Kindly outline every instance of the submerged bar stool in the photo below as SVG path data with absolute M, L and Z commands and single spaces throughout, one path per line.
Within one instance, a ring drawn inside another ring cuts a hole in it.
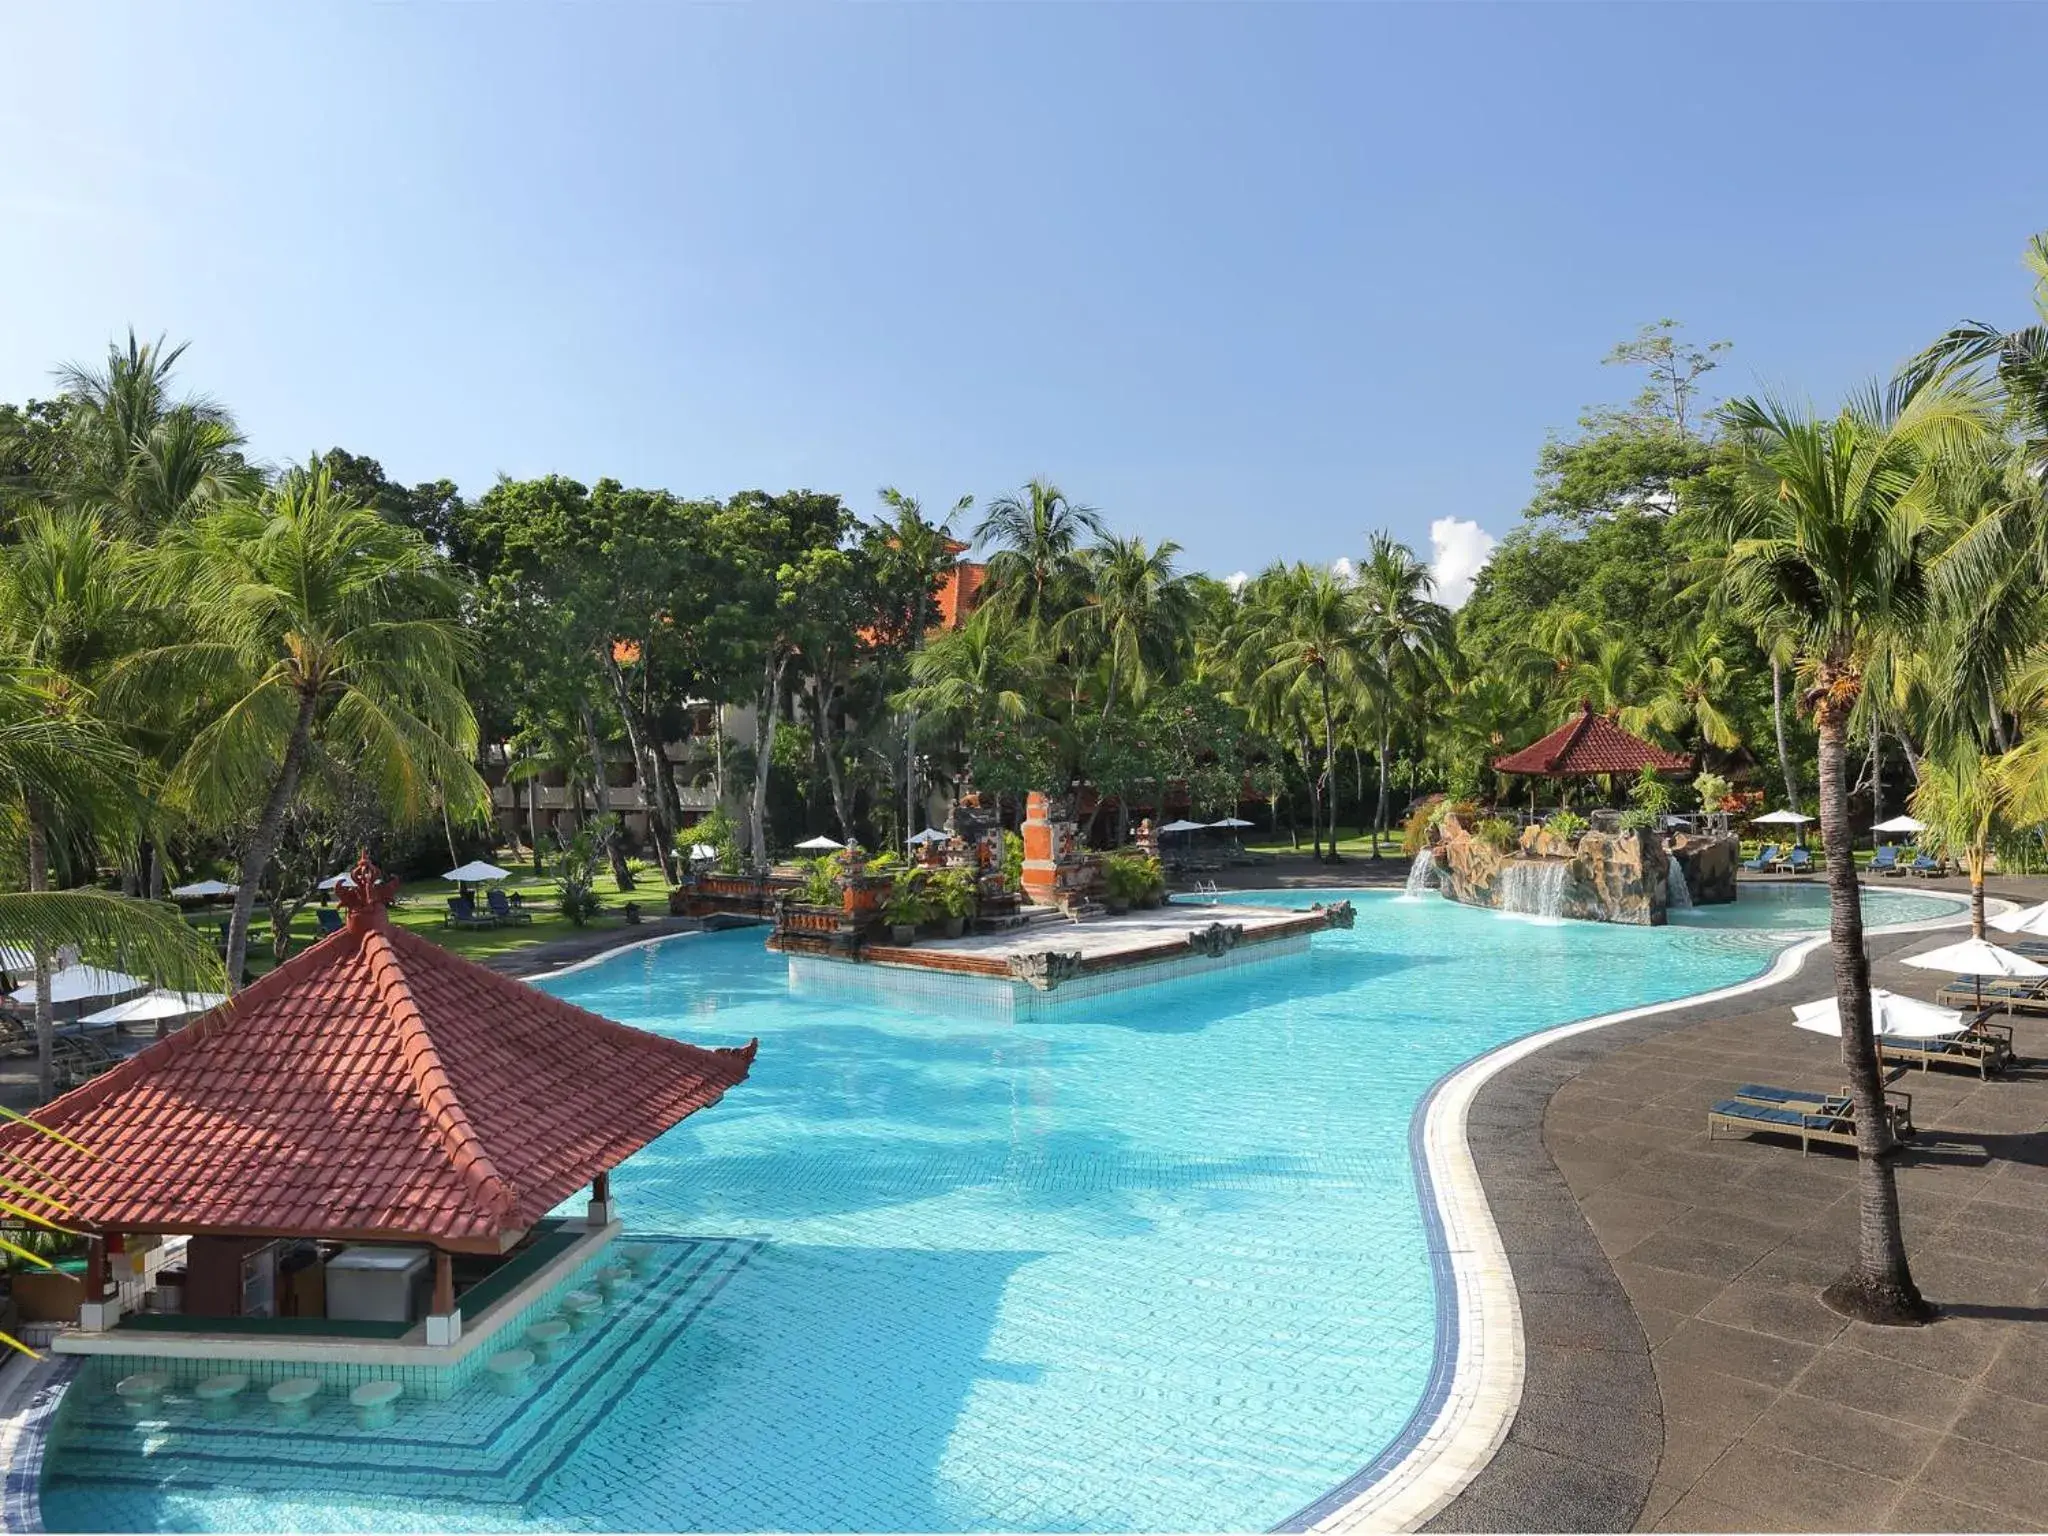
M 601 1293 L 607 1299 L 615 1298 L 623 1286 L 633 1278 L 633 1270 L 622 1262 L 597 1269 L 595 1277 Z
M 321 1379 L 314 1377 L 294 1377 L 280 1381 L 270 1387 L 266 1395 L 280 1423 L 292 1424 L 305 1422 L 311 1415 L 311 1402 L 322 1389 Z
M 562 1296 L 561 1307 L 565 1319 L 573 1330 L 580 1331 L 590 1326 L 604 1305 L 600 1294 L 585 1290 L 573 1290 Z
M 359 1425 L 365 1429 L 375 1429 L 389 1426 L 395 1418 L 396 1404 L 403 1391 L 401 1383 L 390 1380 L 373 1380 L 360 1384 L 350 1391 L 349 1400 L 356 1413 Z
M 194 1395 L 200 1404 L 203 1416 L 210 1420 L 226 1420 L 234 1417 L 238 1410 L 240 1397 L 250 1384 L 248 1374 L 238 1372 L 215 1375 L 202 1380 L 194 1387 Z
M 617 1261 L 634 1274 L 638 1274 L 644 1270 L 653 1257 L 653 1250 L 642 1243 L 620 1247 L 617 1251 Z
M 571 1331 L 568 1324 L 557 1318 L 550 1318 L 530 1325 L 525 1339 L 539 1361 L 549 1360 Z
M 115 1385 L 115 1395 L 124 1405 L 134 1409 L 143 1409 L 155 1406 L 160 1402 L 170 1383 L 167 1374 L 153 1371 L 132 1374 L 121 1378 Z
M 517 1396 L 523 1388 L 535 1359 L 533 1351 L 524 1348 L 508 1350 L 491 1356 L 485 1367 L 494 1389 L 503 1395 Z

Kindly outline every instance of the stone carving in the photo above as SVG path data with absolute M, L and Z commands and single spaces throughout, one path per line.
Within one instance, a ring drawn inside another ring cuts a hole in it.
M 1310 910 L 1322 913 L 1329 928 L 1350 930 L 1355 927 L 1356 911 L 1354 903 L 1349 898 L 1331 903 L 1314 903 Z
M 1011 978 L 1026 982 L 1039 991 L 1050 992 L 1062 982 L 1080 974 L 1082 959 L 1081 952 L 1038 950 L 1013 954 L 1008 961 Z
M 1235 948 L 1243 935 L 1242 924 L 1213 922 L 1203 927 L 1193 930 L 1187 935 L 1187 943 L 1192 953 L 1211 958 L 1218 958 Z

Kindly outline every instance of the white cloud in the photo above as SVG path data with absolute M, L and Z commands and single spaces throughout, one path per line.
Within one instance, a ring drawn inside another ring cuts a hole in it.
M 1354 579 L 1355 569 L 1353 562 L 1347 557 L 1340 557 L 1331 564 L 1330 569 L 1339 581 L 1348 583 Z
M 1224 584 L 1233 594 L 1241 592 L 1250 579 L 1247 571 L 1239 570 L 1224 578 Z
M 1498 540 L 1473 520 L 1444 517 L 1433 520 L 1430 530 L 1433 553 L 1431 567 L 1436 599 L 1454 610 L 1460 608 L 1470 596 L 1475 578 L 1490 558 Z

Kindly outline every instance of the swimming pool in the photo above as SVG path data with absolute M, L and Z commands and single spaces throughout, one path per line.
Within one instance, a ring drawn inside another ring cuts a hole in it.
M 1531 920 L 1359 891 L 1356 928 L 1319 935 L 1307 955 L 1085 1002 L 1037 1018 L 957 1017 L 789 993 L 784 965 L 753 931 L 681 937 L 543 983 L 560 995 L 626 1022 L 712 1044 L 763 1041 L 749 1083 L 624 1165 L 613 1181 L 630 1230 L 652 1239 L 647 1279 L 527 1400 L 478 1393 L 409 1408 L 396 1433 L 363 1434 L 337 1400 L 302 1428 L 208 1423 L 176 1402 L 140 1425 L 96 1392 L 81 1392 L 54 1444 L 43 1510 L 52 1529 L 1267 1529 L 1346 1481 L 1398 1435 L 1424 1393 L 1436 1345 L 1436 1299 L 1408 1138 L 1415 1106 L 1444 1073 L 1498 1044 L 1574 1018 L 1691 994 L 1758 975 L 1795 934 L 1825 922 L 1825 890 L 1771 885 L 1655 929 Z M 1868 923 L 1910 922 L 1958 910 L 1946 897 L 1867 892 Z M 1318 892 L 1255 898 L 1306 905 Z

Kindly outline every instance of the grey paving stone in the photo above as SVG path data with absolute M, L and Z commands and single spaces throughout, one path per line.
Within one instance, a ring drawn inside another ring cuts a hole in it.
M 1694 1494 L 1780 1522 L 1787 1529 L 1850 1531 L 1869 1529 L 1892 1505 L 1901 1489 L 1899 1483 L 1745 1438 L 1715 1463 L 1694 1486 Z
M 1919 1488 L 1940 1497 L 1977 1505 L 2005 1517 L 2023 1520 L 2041 1514 L 2048 1501 L 2048 1464 L 2021 1457 L 1977 1441 L 1950 1437 L 1942 1439 L 1915 1481 Z
M 1831 1402 L 1934 1429 L 1944 1429 L 1959 1412 L 1967 1386 L 1956 1379 L 1844 1347 L 1839 1342 L 1823 1351 L 1797 1380 L 1795 1391 L 1801 1396 Z
M 1887 1519 L 1876 1528 L 1892 1532 L 1990 1533 L 2012 1531 L 2037 1532 L 2048 1528 L 2028 1522 L 2008 1513 L 1993 1511 L 1939 1496 L 1920 1487 L 1909 1487 L 1903 1491 Z
M 1738 1281 L 1721 1292 L 1699 1315 L 1706 1320 L 1817 1346 L 1834 1338 L 1848 1326 L 1847 1320 L 1823 1305 L 1814 1289 Z
M 1771 1386 L 1786 1387 L 1814 1360 L 1815 1346 L 1698 1319 L 1692 1319 L 1682 1326 L 1654 1352 L 1660 1370 L 1688 1367 L 1707 1370 Z

